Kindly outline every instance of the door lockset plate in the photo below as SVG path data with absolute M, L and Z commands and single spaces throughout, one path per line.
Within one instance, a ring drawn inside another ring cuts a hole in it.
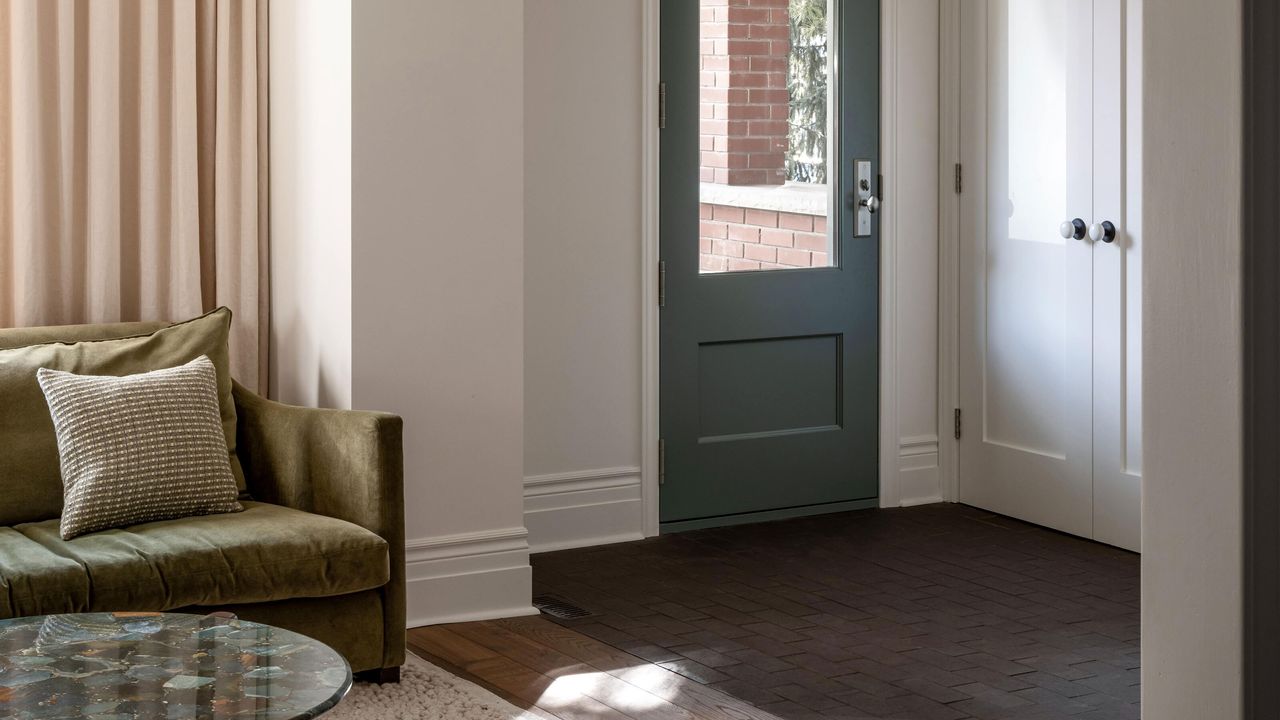
M 855 220 L 854 237 L 867 237 L 871 235 L 872 227 L 871 216 L 879 210 L 880 201 L 874 194 L 873 182 L 875 181 L 872 172 L 872 161 L 859 159 L 854 161 L 855 167 L 854 179 L 857 204 L 855 208 Z

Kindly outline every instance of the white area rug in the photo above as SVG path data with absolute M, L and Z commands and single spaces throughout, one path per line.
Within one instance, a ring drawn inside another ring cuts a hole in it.
M 409 653 L 403 667 L 401 683 L 395 684 L 356 683 L 343 701 L 335 708 L 322 716 L 324 720 L 531 720 L 536 717 L 514 706 L 481 687 L 456 676 Z

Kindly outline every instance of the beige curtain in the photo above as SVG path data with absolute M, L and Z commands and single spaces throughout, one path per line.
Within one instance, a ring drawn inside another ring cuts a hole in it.
M 267 0 L 0 0 L 0 327 L 146 319 L 182 319 L 223 304 L 233 309 L 233 374 L 245 384 L 265 392 L 268 320 L 267 255 Z

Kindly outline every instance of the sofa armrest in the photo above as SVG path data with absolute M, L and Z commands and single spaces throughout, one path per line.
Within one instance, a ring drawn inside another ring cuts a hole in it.
M 387 668 L 403 663 L 405 618 L 405 557 L 402 434 L 402 418 L 386 413 L 296 407 L 268 400 L 236 383 L 233 390 L 237 413 L 237 452 L 253 499 L 345 520 L 374 532 L 389 543 L 391 581 L 387 584 L 384 600 L 387 624 L 384 651 Z

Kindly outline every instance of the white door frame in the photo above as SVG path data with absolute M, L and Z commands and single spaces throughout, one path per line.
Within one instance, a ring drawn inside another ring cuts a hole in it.
M 658 466 L 659 410 L 659 346 L 658 265 L 660 256 L 659 233 L 659 162 L 658 87 L 660 80 L 659 12 L 661 0 L 643 0 L 642 13 L 642 133 L 641 224 L 642 240 L 641 285 L 642 367 L 641 390 L 641 487 L 642 529 L 646 537 L 659 535 Z
M 938 347 L 938 455 L 939 481 L 944 501 L 958 501 L 958 442 L 954 430 L 954 414 L 959 406 L 959 314 L 960 184 L 963 179 L 959 174 L 960 152 L 960 73 L 961 41 L 960 2 L 944 1 L 940 3 L 939 30 L 939 168 Z
M 641 146 L 642 156 L 641 200 L 642 208 L 641 319 L 642 337 L 641 422 L 641 491 L 644 535 L 659 535 L 658 441 L 659 437 L 659 311 L 657 300 L 659 250 L 659 132 L 657 124 L 657 89 L 660 79 L 659 12 L 660 0 L 642 0 L 642 86 L 645 90 L 641 105 L 643 132 Z M 900 440 L 897 427 L 897 311 L 894 293 L 896 264 L 895 185 L 897 163 L 895 138 L 898 119 L 894 97 L 897 79 L 897 5 L 891 0 L 881 3 L 881 169 L 888 197 L 881 220 L 880 287 L 880 340 L 879 501 L 881 507 L 898 507 L 902 502 L 899 484 Z M 953 3 L 942 2 L 944 15 Z

